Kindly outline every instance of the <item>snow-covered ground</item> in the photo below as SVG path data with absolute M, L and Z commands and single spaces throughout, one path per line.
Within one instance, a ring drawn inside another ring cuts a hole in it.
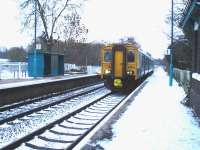
M 112 131 L 114 135 L 111 139 L 105 139 L 102 141 L 98 141 L 96 144 L 107 150 L 120 150 L 124 149 L 131 150 L 135 149 L 136 150 L 200 150 L 200 134 L 199 119 L 194 116 L 192 110 L 182 105 L 180 102 L 186 96 L 183 90 L 175 81 L 172 87 L 168 87 L 168 77 L 162 68 L 157 68 L 152 76 L 148 80 L 148 82 L 138 95 L 136 96 L 134 101 L 127 109 L 120 119 L 112 125 Z
M 24 62 L 10 62 L 6 59 L 0 59 L 0 79 L 32 79 L 32 77 L 29 77 L 28 74 L 28 64 Z M 98 66 L 87 66 L 87 74 L 96 74 L 100 72 L 100 67 Z M 74 64 L 65 64 L 65 71 L 73 69 L 78 69 L 81 67 Z
M 192 79 L 193 78 L 197 80 L 200 81 L 200 74 L 196 73 L 193 73 L 192 75 Z
M 8 62 L 9 60 L 8 59 L 4 59 L 0 58 L 0 62 Z

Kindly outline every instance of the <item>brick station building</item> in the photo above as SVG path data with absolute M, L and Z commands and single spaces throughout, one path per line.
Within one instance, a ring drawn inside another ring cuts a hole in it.
M 192 75 L 191 81 L 190 98 L 190 102 L 189 100 L 190 105 L 194 110 L 197 114 L 199 117 L 200 115 L 200 0 L 188 0 L 187 4 L 185 8 L 184 14 L 180 23 L 180 25 L 187 38 L 188 38 L 190 42 L 192 47 L 192 52 L 191 50 L 192 56 L 192 71 L 191 69 Z

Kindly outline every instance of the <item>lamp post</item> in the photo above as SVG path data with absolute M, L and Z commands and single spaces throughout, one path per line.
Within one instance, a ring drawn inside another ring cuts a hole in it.
M 169 81 L 169 86 L 172 86 L 173 84 L 173 58 L 172 54 L 173 44 L 173 24 L 174 14 L 173 16 L 174 12 L 174 2 L 173 1 L 175 0 L 172 0 L 171 2 L 172 4 L 171 5 L 172 9 L 171 7 L 172 11 L 171 18 L 171 42 L 170 57 L 170 66 Z
M 35 0 L 35 23 L 34 28 L 35 26 L 34 35 L 35 36 L 34 39 L 35 49 L 36 51 L 36 37 L 37 23 L 37 1 Z
M 36 53 L 37 45 L 36 47 L 37 43 L 36 45 L 37 40 L 36 42 L 37 34 L 36 35 L 37 27 L 37 1 L 35 0 L 35 13 L 34 11 L 35 15 L 35 19 L 34 30 L 34 65 L 33 63 L 34 67 L 33 66 L 34 73 L 34 77 L 36 77 L 37 69 L 37 57 Z

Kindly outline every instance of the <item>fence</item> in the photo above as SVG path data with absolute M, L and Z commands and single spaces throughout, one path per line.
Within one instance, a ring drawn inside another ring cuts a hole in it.
M 100 73 L 100 66 L 86 66 L 88 67 L 84 66 L 80 66 L 73 64 L 69 64 L 65 63 L 64 65 L 64 69 L 65 73 L 74 72 L 72 71 L 77 72 L 75 71 L 82 73 L 91 74 L 95 74 Z
M 28 63 L 24 62 L 0 62 L 0 79 L 23 79 L 32 78 L 28 76 Z M 64 68 L 64 70 L 66 73 L 72 70 L 76 70 L 81 71 L 88 74 L 94 74 L 99 72 L 100 68 L 99 66 L 86 66 L 88 67 L 82 66 L 77 66 L 74 64 L 69 64 L 65 63 Z
M 27 78 L 28 76 L 27 67 L 27 63 L 23 62 L 1 62 L 0 65 L 0 79 L 14 79 Z
M 176 79 L 179 84 L 179 85 L 183 87 L 185 92 L 188 94 L 189 92 L 190 84 L 191 76 L 191 72 L 187 70 L 183 70 L 176 68 L 174 68 L 174 78 Z

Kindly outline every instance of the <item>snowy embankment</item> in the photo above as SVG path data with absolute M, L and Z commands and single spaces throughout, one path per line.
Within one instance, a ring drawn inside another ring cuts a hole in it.
M 96 144 L 107 150 L 126 149 L 130 150 L 134 149 L 141 150 L 200 150 L 200 135 L 199 120 L 194 117 L 192 110 L 182 105 L 180 102 L 186 95 L 181 87 L 179 87 L 175 80 L 173 86 L 171 87 L 168 86 L 168 77 L 162 68 L 157 68 L 152 76 L 148 80 L 148 82 L 138 95 L 136 96 L 134 101 L 128 108 L 127 110 L 117 122 L 112 125 L 112 131 L 114 135 L 111 139 L 105 139 L 102 141 L 98 141 Z

